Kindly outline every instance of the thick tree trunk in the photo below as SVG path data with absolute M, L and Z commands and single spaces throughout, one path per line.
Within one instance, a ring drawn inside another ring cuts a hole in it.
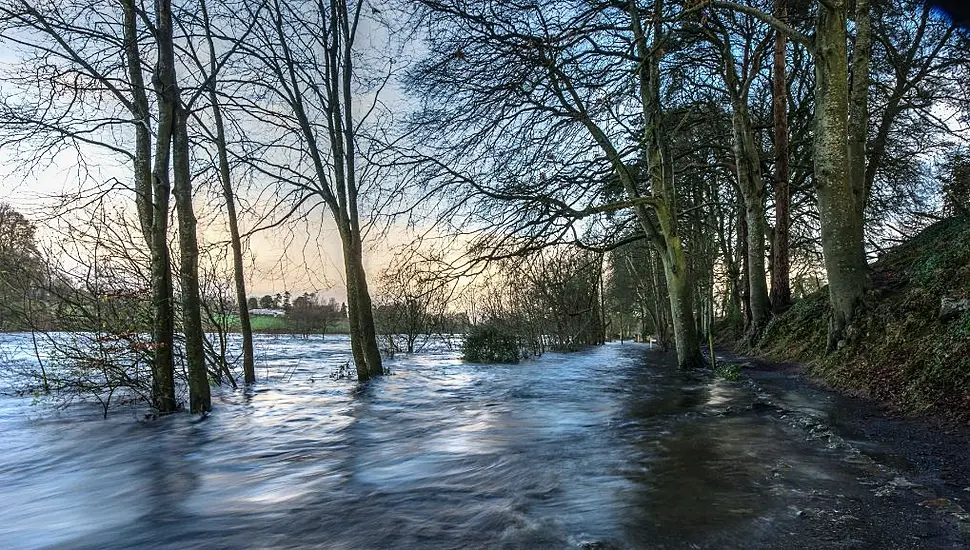
M 746 270 L 748 287 L 747 291 L 750 322 L 747 326 L 749 335 L 752 339 L 757 338 L 768 322 L 771 311 L 766 280 L 765 251 L 766 224 L 764 202 L 764 185 L 760 169 L 760 155 L 756 149 L 747 108 L 741 101 L 735 101 L 733 116 L 734 150 L 737 167 L 737 176 L 743 199 L 746 225 Z
M 173 412 L 178 408 L 175 399 L 173 350 L 174 334 L 174 304 L 171 267 L 167 240 L 168 228 L 169 200 L 171 193 L 171 182 L 169 172 L 172 140 L 178 104 L 178 98 L 174 85 L 174 56 L 171 5 L 169 0 L 159 0 L 156 5 L 158 53 L 153 79 L 153 84 L 158 102 L 158 127 L 153 173 L 153 191 L 154 199 L 152 233 L 152 270 L 153 304 L 155 311 L 153 334 L 155 346 L 155 366 L 153 375 L 153 396 L 155 407 L 161 413 Z
M 646 234 L 660 254 L 663 263 L 670 305 L 671 323 L 673 328 L 678 364 L 682 368 L 694 368 L 704 364 L 693 313 L 693 294 L 686 257 L 677 225 L 677 195 L 674 186 L 669 154 L 664 154 L 668 145 L 663 135 L 663 111 L 660 96 L 660 65 L 664 52 L 657 44 L 648 45 L 646 35 L 642 27 L 637 2 L 631 1 L 628 6 L 637 55 L 640 59 L 639 75 L 639 91 L 644 123 L 641 158 L 649 172 L 651 192 L 655 200 L 653 206 L 659 229 L 643 207 L 637 208 L 638 219 Z M 663 34 L 662 14 L 664 5 L 663 0 L 654 0 L 651 34 L 658 41 Z M 630 198 L 640 197 L 635 180 L 624 168 L 624 185 Z
M 345 273 L 347 290 L 348 326 L 351 343 L 351 349 L 359 382 L 370 379 L 370 373 L 364 352 L 363 341 L 363 336 L 360 329 L 360 308 L 358 301 L 357 281 L 358 277 L 356 270 L 352 268 L 351 254 L 350 249 L 352 245 L 349 237 L 342 234 L 343 244 Z
M 378 346 L 372 303 L 366 278 L 361 259 L 358 254 L 356 268 L 359 272 L 357 288 L 358 302 L 360 309 L 360 313 L 358 317 L 362 339 L 362 347 L 370 376 L 379 376 L 384 374 L 383 364 Z
M 687 263 L 679 237 L 668 238 L 667 252 L 664 256 L 664 269 L 671 311 L 671 318 L 677 355 L 678 366 L 683 369 L 699 368 L 704 366 L 705 362 L 701 353 L 698 335 L 694 320 L 692 299 L 693 295 L 693 287 L 690 280 Z
M 385 374 L 378 346 L 371 301 L 362 260 L 362 247 L 360 239 L 349 227 L 346 231 L 347 237 L 344 242 L 344 252 L 345 268 L 348 285 L 348 308 L 352 349 L 357 367 L 358 379 L 362 381 Z
M 770 299 L 773 312 L 779 314 L 787 310 L 791 303 L 790 272 L 790 200 L 789 177 L 789 141 L 786 60 L 786 35 L 781 32 L 776 32 L 774 46 L 772 84 L 772 99 L 775 158 L 774 190 L 775 202 L 775 225 L 772 248 L 771 291 Z M 787 0 L 775 0 L 775 17 L 782 21 L 787 21 Z
M 197 225 L 192 202 L 192 190 L 189 160 L 189 144 L 187 128 L 187 114 L 180 106 L 177 110 L 173 144 L 173 157 L 174 193 L 179 231 L 179 243 L 180 259 L 179 274 L 181 289 L 182 316 L 190 400 L 190 412 L 203 413 L 211 410 L 210 386 L 205 361 L 205 337 L 201 311 L 201 301 L 198 268 L 198 256 Z
M 846 328 L 852 323 L 857 308 L 862 300 L 867 283 L 867 266 L 862 239 L 862 221 L 857 197 L 853 190 L 849 167 L 848 126 L 848 63 L 846 47 L 846 21 L 845 0 L 832 0 L 829 7 L 820 4 L 816 32 L 816 107 L 814 159 L 822 242 L 830 295 L 831 313 L 828 348 L 833 350 L 845 337 Z

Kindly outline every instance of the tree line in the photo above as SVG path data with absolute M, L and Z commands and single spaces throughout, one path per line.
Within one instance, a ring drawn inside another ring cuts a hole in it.
M 199 215 L 224 223 L 233 302 L 242 332 L 244 382 L 256 381 L 244 252 L 250 234 L 320 208 L 328 214 L 340 240 L 352 352 L 359 381 L 383 374 L 381 334 L 396 333 L 383 348 L 412 351 L 462 296 L 467 303 L 465 324 L 513 333 L 517 351 L 587 346 L 640 328 L 675 350 L 681 368 L 703 366 L 702 342 L 720 318 L 735 324 L 741 337 L 753 342 L 798 297 L 827 284 L 831 313 L 828 347 L 856 337 L 852 326 L 868 287 L 867 259 L 937 216 L 966 213 L 968 181 L 964 136 L 968 107 L 963 91 L 970 55 L 966 33 L 921 2 L 877 0 L 755 0 L 744 3 L 710 0 L 447 0 L 323 1 L 158 0 L 149 7 L 134 0 L 0 1 L 0 39 L 16 56 L 4 71 L 0 138 L 11 161 L 29 175 L 69 162 L 84 184 L 60 202 L 63 240 L 45 280 L 63 291 L 108 271 L 137 298 L 151 335 L 128 343 L 146 350 L 152 406 L 163 414 L 177 409 L 174 350 L 183 349 L 190 411 L 211 409 L 209 382 L 220 375 L 207 351 L 209 245 L 199 227 Z M 411 251 L 382 275 L 377 301 L 362 261 L 366 244 L 392 227 L 428 228 L 445 252 Z M 268 213 L 241 225 L 239 209 L 264 204 Z M 63 221 L 65 210 L 89 216 L 88 223 Z M 93 281 L 87 295 L 115 292 Z

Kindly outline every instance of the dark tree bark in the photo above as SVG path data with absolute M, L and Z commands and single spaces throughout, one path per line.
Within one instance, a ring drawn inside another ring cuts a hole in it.
M 790 272 L 790 211 L 788 103 L 786 57 L 787 38 L 784 33 L 775 31 L 772 80 L 772 102 L 775 157 L 774 191 L 775 201 L 775 224 L 772 247 L 771 292 L 771 305 L 774 313 L 779 314 L 787 310 L 791 303 Z M 784 22 L 787 21 L 787 0 L 774 0 L 775 17 Z
M 197 223 L 192 202 L 193 191 L 191 181 L 187 124 L 188 114 L 180 104 L 177 109 L 175 129 L 173 140 L 173 157 L 174 193 L 179 231 L 179 250 L 180 254 L 179 275 L 181 289 L 182 317 L 189 390 L 190 412 L 203 413 L 211 410 L 211 395 L 205 359 L 205 337 L 202 318 L 198 260 Z
M 152 232 L 152 290 L 155 313 L 154 325 L 155 361 L 160 367 L 153 380 L 153 392 L 156 408 L 161 412 L 170 412 L 176 409 L 174 386 L 173 352 L 174 332 L 174 304 L 170 256 L 168 248 L 168 219 L 171 190 L 170 168 L 171 148 L 179 100 L 174 80 L 174 66 L 175 62 L 172 35 L 172 22 L 170 1 L 162 0 L 156 4 L 158 52 L 153 78 L 153 85 L 158 103 L 157 135 L 152 177 L 154 204 Z
M 205 29 L 209 56 L 209 95 L 215 128 L 215 144 L 217 149 L 219 178 L 226 207 L 227 220 L 230 232 L 230 242 L 232 253 L 234 282 L 242 342 L 244 380 L 246 384 L 253 384 L 256 380 L 254 362 L 254 352 L 252 326 L 248 308 L 241 240 L 236 207 L 235 193 L 232 183 L 222 108 L 216 93 L 218 69 L 216 63 L 217 57 L 207 8 L 205 0 L 200 0 L 200 9 Z
M 135 120 L 135 159 L 134 163 L 136 203 L 141 231 L 150 252 L 151 264 L 151 297 L 153 305 L 152 405 L 159 413 L 170 413 L 177 409 L 174 382 L 174 363 L 173 359 L 174 329 L 173 293 L 167 237 L 168 207 L 167 170 L 163 178 L 155 178 L 152 169 L 152 142 L 150 108 L 142 70 L 142 62 L 138 38 L 138 12 L 133 0 L 123 0 L 125 53 L 132 97 L 130 109 Z M 159 131 L 171 132 L 170 119 L 159 117 Z
M 309 173 L 280 178 L 284 184 L 317 197 L 327 206 L 338 229 L 343 250 L 351 344 L 358 380 L 364 381 L 384 373 L 376 338 L 370 296 L 363 264 L 362 228 L 358 208 L 360 186 L 357 145 L 362 121 L 356 117 L 353 87 L 357 81 L 355 45 L 364 2 L 315 2 L 272 0 L 259 15 L 253 10 L 248 15 L 263 20 L 254 33 L 260 44 L 236 44 L 249 56 L 261 78 L 252 83 L 258 95 L 271 97 L 270 104 L 255 103 L 251 106 L 260 110 L 259 120 L 273 125 L 273 129 L 300 141 L 293 148 L 300 149 Z M 276 175 L 281 171 L 272 158 L 267 164 Z M 290 145 L 281 147 L 283 154 L 293 153 Z M 287 111 L 280 116 L 280 105 Z
M 179 271 L 182 300 L 183 331 L 186 339 L 186 352 L 191 412 L 205 412 L 211 409 L 211 402 L 207 371 L 205 365 L 204 337 L 201 313 L 198 272 L 198 248 L 196 232 L 196 221 L 192 205 L 192 192 L 187 124 L 188 112 L 182 107 L 180 90 L 176 78 L 171 0 L 156 0 L 156 26 L 155 35 L 158 48 L 158 59 L 154 79 L 159 108 L 159 129 L 156 154 L 155 181 L 164 181 L 164 188 L 156 191 L 156 200 L 165 197 L 164 217 L 167 223 L 168 206 L 167 201 L 171 188 L 168 171 L 171 165 L 174 181 L 174 190 L 179 231 L 180 266 Z M 171 316 L 167 322 L 172 326 Z M 162 231 L 163 239 L 167 231 Z

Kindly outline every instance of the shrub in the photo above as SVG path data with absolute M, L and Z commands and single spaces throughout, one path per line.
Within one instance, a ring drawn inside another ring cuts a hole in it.
M 473 326 L 465 337 L 462 347 L 463 357 L 466 361 L 481 363 L 518 363 L 521 356 L 519 340 L 516 334 L 494 322 L 490 322 L 481 325 Z

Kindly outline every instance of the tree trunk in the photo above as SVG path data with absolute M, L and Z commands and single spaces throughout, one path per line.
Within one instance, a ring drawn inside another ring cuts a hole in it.
M 349 236 L 343 238 L 344 263 L 347 289 L 348 323 L 348 328 L 351 341 L 351 349 L 359 382 L 370 379 L 370 372 L 367 364 L 363 346 L 363 336 L 360 329 L 360 307 L 358 303 L 357 280 L 356 270 L 352 268 L 351 254 L 349 250 L 352 246 Z
M 851 86 L 849 101 L 848 138 L 848 160 L 850 184 L 853 193 L 859 232 L 858 238 L 861 243 L 864 239 L 864 219 L 867 202 L 866 157 L 869 115 L 868 99 L 869 81 L 869 69 L 871 53 L 871 30 L 868 0 L 855 0 L 855 38 L 852 57 Z
M 671 156 L 664 153 L 669 144 L 663 137 L 663 111 L 660 96 L 660 65 L 664 52 L 657 44 L 648 45 L 641 23 L 637 2 L 631 1 L 628 6 L 637 54 L 641 62 L 638 70 L 640 98 L 644 125 L 641 149 L 641 161 L 649 172 L 649 178 L 658 228 L 643 207 L 636 209 L 639 221 L 646 234 L 660 254 L 664 269 L 670 305 L 670 311 L 679 368 L 692 368 L 704 365 L 693 312 L 693 294 L 686 257 L 677 227 L 677 199 L 671 168 L 668 163 Z M 659 40 L 662 35 L 663 0 L 655 0 L 652 19 L 654 40 Z M 639 196 L 635 179 L 625 168 L 621 171 L 627 193 L 632 199 Z
M 362 248 L 360 238 L 356 236 L 347 223 L 341 231 L 346 278 L 347 279 L 348 317 L 352 351 L 359 381 L 364 381 L 384 373 L 377 341 L 371 302 L 367 286 L 362 260 Z
M 352 92 L 354 58 L 351 46 L 358 18 L 362 3 L 357 4 L 355 13 L 349 13 L 347 3 L 335 3 L 340 29 L 346 44 L 342 52 L 341 86 L 343 125 L 342 125 L 345 154 L 342 158 L 346 170 L 345 175 L 348 219 L 352 246 L 348 269 L 356 272 L 355 290 L 357 295 L 358 317 L 362 351 L 370 377 L 383 375 L 384 371 L 378 346 L 371 299 L 362 260 L 362 250 L 361 231 L 358 212 L 358 187 L 356 161 L 355 123 L 353 117 L 353 104 L 354 100 Z M 334 98 L 338 97 L 335 89 Z
M 746 72 L 738 73 L 730 35 L 726 31 L 719 43 L 721 47 L 722 72 L 732 107 L 732 121 L 733 147 L 738 185 L 744 204 L 744 216 L 747 223 L 747 275 L 750 323 L 746 325 L 749 340 L 756 340 L 767 323 L 771 312 L 766 279 L 765 256 L 765 241 L 766 229 L 764 199 L 764 182 L 761 171 L 761 152 L 756 143 L 747 102 L 750 88 L 750 80 Z M 762 50 L 758 49 L 754 56 L 760 60 Z
M 175 395 L 173 349 L 174 337 L 174 316 L 172 279 L 167 237 L 169 190 L 167 176 L 163 178 L 154 178 L 155 209 L 153 215 L 151 261 L 151 289 L 153 313 L 152 403 L 155 410 L 162 414 L 174 412 L 178 409 Z
M 190 400 L 190 412 L 203 413 L 211 410 L 210 386 L 205 361 L 205 338 L 201 310 L 201 301 L 198 268 L 198 246 L 196 228 L 197 224 L 192 203 L 192 190 L 189 160 L 189 142 L 187 128 L 187 112 L 179 105 L 176 114 L 176 123 L 173 142 L 173 157 L 174 193 L 179 231 L 179 244 L 180 258 L 179 275 L 181 287 L 182 316 Z
M 862 239 L 862 221 L 849 170 L 848 123 L 848 63 L 846 47 L 846 19 L 845 0 L 832 0 L 827 6 L 821 3 L 816 28 L 816 107 L 814 160 L 823 252 L 828 280 L 831 308 L 828 348 L 832 351 L 845 337 L 846 328 L 852 323 L 857 307 L 861 303 L 867 283 L 867 268 Z
M 790 272 L 790 200 L 789 177 L 789 142 L 786 60 L 786 34 L 776 31 L 774 46 L 772 84 L 772 104 L 774 123 L 775 172 L 774 185 L 775 207 L 775 226 L 772 249 L 771 290 L 771 305 L 774 313 L 779 314 L 787 310 L 791 303 Z M 787 0 L 775 0 L 775 17 L 782 21 L 787 21 Z
M 180 237 L 180 275 L 183 310 L 183 328 L 186 339 L 186 353 L 190 394 L 190 411 L 203 412 L 211 408 L 205 360 L 198 278 L 198 248 L 196 238 L 194 213 L 192 208 L 187 125 L 187 113 L 182 109 L 179 89 L 177 85 L 174 59 L 173 18 L 170 0 L 157 0 L 156 5 L 158 60 L 154 80 L 159 106 L 159 133 L 155 177 L 166 182 L 164 217 L 167 223 L 168 177 L 170 153 L 174 177 L 174 190 Z M 163 234 L 160 246 L 164 247 L 167 257 L 167 241 Z M 167 314 L 169 328 L 173 323 L 171 309 Z M 172 271 L 168 265 L 166 271 L 170 281 Z M 161 193 L 155 193 L 160 200 Z
M 173 296 L 167 236 L 169 194 L 167 168 L 163 168 L 158 179 L 153 174 L 150 108 L 141 67 L 142 63 L 138 42 L 137 13 L 133 0 L 126 0 L 122 3 L 124 11 L 124 35 L 126 59 L 132 94 L 132 113 L 135 123 L 135 160 L 134 164 L 136 203 L 141 231 L 150 253 L 150 287 L 152 306 L 152 406 L 160 413 L 174 412 L 177 408 L 174 383 L 174 365 L 172 353 L 174 339 L 173 316 Z M 172 120 L 170 111 L 159 110 L 159 139 L 170 138 Z M 157 147 L 167 148 L 167 142 L 158 142 Z M 168 57 L 159 62 L 173 62 Z
M 134 164 L 136 205 L 141 232 L 150 250 L 152 246 L 152 223 L 153 218 L 151 160 L 151 126 L 150 105 L 148 99 L 141 65 L 142 63 L 138 41 L 137 16 L 134 0 L 123 0 L 124 16 L 124 37 L 126 57 L 132 97 L 131 110 L 134 120 L 135 141 Z
M 700 349 L 699 341 L 694 320 L 692 303 L 693 291 L 687 267 L 687 261 L 678 236 L 673 239 L 668 239 L 668 251 L 664 258 L 664 269 L 671 310 L 671 318 L 677 355 L 678 367 L 684 369 L 699 368 L 705 365 Z
M 748 253 L 749 242 L 748 233 L 749 233 L 746 216 L 741 214 L 738 218 L 739 234 L 740 258 L 740 272 L 741 276 L 740 295 L 742 308 L 741 308 L 744 330 L 749 331 L 752 325 L 752 312 L 750 296 L 750 257 Z
M 225 202 L 229 228 L 233 263 L 233 272 L 242 341 L 244 380 L 246 384 L 253 384 L 256 380 L 254 364 L 254 352 L 252 328 L 247 301 L 241 239 L 238 224 L 238 219 L 230 169 L 222 110 L 216 94 L 216 54 L 205 0 L 201 0 L 200 6 L 205 28 L 210 61 L 210 83 L 209 96 L 212 109 L 216 133 L 215 140 L 218 152 L 219 172 L 222 191 Z
M 756 339 L 766 325 L 770 316 L 770 306 L 766 278 L 765 255 L 765 241 L 766 229 L 764 199 L 764 185 L 760 169 L 760 155 L 755 147 L 747 106 L 739 101 L 734 104 L 734 111 L 732 116 L 734 136 L 734 150 L 737 167 L 737 176 L 744 204 L 746 235 L 746 262 L 748 309 L 750 321 L 747 325 L 748 333 L 752 339 Z
M 362 245 L 359 235 L 351 232 L 350 247 L 345 247 L 345 259 L 348 276 L 353 270 L 354 284 L 353 299 L 357 308 L 355 324 L 352 320 L 351 325 L 356 324 L 359 346 L 359 352 L 363 358 L 364 369 L 368 375 L 365 379 L 384 374 L 381 356 L 377 343 L 377 339 L 371 300 L 362 261 Z M 358 377 L 362 369 L 358 366 Z M 348 288 L 348 299 L 351 293 Z
M 169 0 L 159 0 L 156 5 L 158 53 L 153 79 L 153 84 L 158 102 L 158 116 L 156 149 L 154 157 L 153 180 L 152 260 L 152 299 L 155 312 L 153 323 L 153 337 L 155 350 L 152 394 L 155 408 L 161 413 L 173 412 L 178 408 L 175 398 L 173 353 L 174 331 L 174 304 L 171 267 L 167 240 L 169 205 L 171 186 L 169 171 L 172 140 L 178 103 L 178 97 L 174 87 L 174 50 L 173 46 L 171 5 Z

